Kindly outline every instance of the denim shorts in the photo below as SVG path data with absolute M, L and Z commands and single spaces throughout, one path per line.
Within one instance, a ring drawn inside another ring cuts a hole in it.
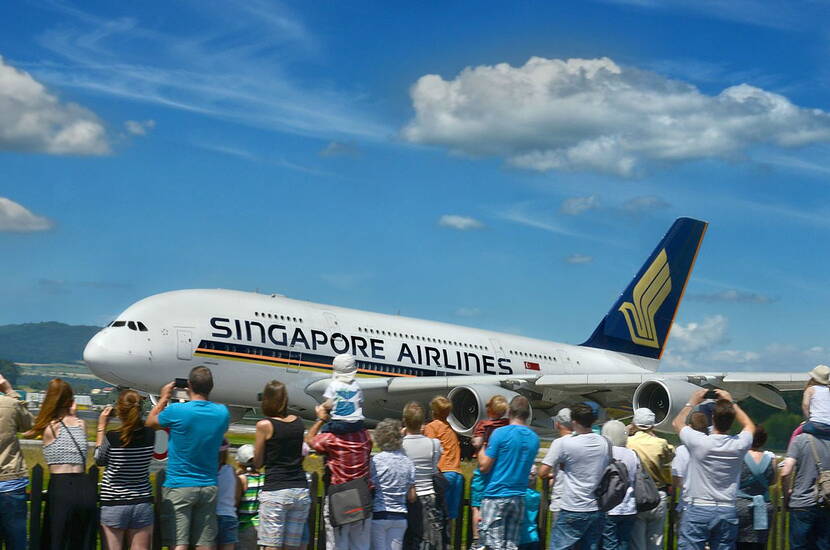
M 138 503 L 140 504 L 122 505 L 102 505 L 100 508 L 100 520 L 102 524 L 115 529 L 138 529 L 152 525 L 154 521 L 153 503 Z
M 216 543 L 219 545 L 225 544 L 238 543 L 238 521 L 235 516 L 217 515 L 217 523 L 218 531 Z

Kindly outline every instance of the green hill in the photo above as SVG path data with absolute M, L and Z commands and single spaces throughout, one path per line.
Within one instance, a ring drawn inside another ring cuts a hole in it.
M 69 325 L 57 322 L 42 322 L 0 326 L 0 358 L 6 359 L 20 363 L 69 363 L 81 360 L 86 343 L 99 331 L 101 327 Z

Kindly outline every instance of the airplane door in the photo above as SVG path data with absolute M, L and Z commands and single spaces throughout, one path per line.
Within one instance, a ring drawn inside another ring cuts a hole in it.
M 177 358 L 181 360 L 191 360 L 193 352 L 192 331 L 184 329 L 177 329 Z
M 497 359 L 503 357 L 507 357 L 507 353 L 505 352 L 503 347 L 499 341 L 495 338 L 491 338 L 490 340 L 493 350 L 493 354 Z
M 298 361 L 301 361 L 302 357 L 301 351 L 297 348 L 291 347 L 288 354 L 289 361 L 288 365 L 289 365 L 286 369 L 286 373 L 299 373 L 299 366 Z

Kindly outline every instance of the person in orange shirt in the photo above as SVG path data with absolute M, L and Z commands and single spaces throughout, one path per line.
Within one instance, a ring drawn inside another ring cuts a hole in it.
M 437 467 L 448 483 L 445 493 L 445 500 L 447 512 L 447 519 L 452 520 L 458 517 L 461 498 L 464 486 L 464 481 L 460 468 L 460 444 L 456 434 L 447 421 L 452 408 L 451 402 L 446 397 L 438 396 L 431 400 L 430 405 L 433 420 L 425 426 L 424 433 L 427 437 L 440 440 L 443 451 Z

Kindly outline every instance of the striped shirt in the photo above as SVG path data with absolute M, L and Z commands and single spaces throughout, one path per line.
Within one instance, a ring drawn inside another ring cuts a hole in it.
M 121 441 L 120 432 L 115 430 L 107 432 L 101 446 L 96 449 L 95 456 L 96 463 L 101 466 L 106 466 L 101 482 L 100 493 L 101 504 L 110 506 L 135 504 L 153 501 L 149 475 L 149 467 L 153 454 L 155 433 L 151 428 L 142 427 L 135 431 L 129 445 L 125 447 Z
M 247 483 L 247 487 L 240 499 L 239 507 L 238 511 L 239 527 L 241 529 L 250 525 L 255 527 L 259 525 L 259 496 L 264 480 L 265 475 L 254 472 L 246 471 L 245 475 Z

